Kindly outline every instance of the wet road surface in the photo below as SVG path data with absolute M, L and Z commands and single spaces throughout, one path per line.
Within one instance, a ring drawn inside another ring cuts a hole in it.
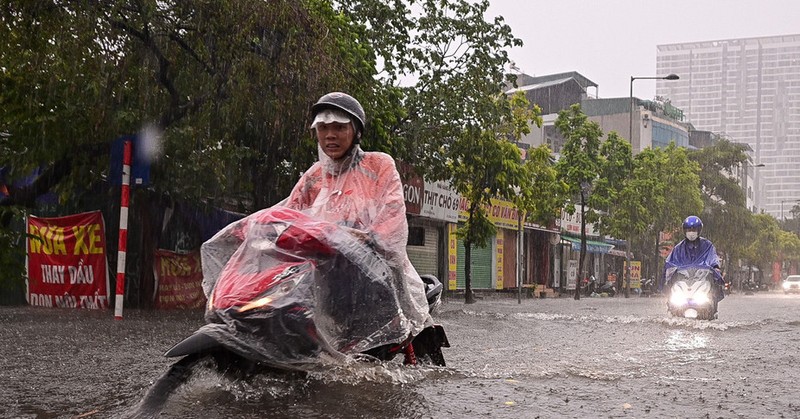
M 668 317 L 663 298 L 562 298 L 540 299 L 486 298 L 470 305 L 448 299 L 436 319 L 445 327 L 452 347 L 445 350 L 447 368 L 404 367 L 398 363 L 359 365 L 303 376 L 259 375 L 247 380 L 232 380 L 203 367 L 171 397 L 159 416 L 167 418 L 374 418 L 453 418 L 476 417 L 507 418 L 795 418 L 800 417 L 800 369 L 795 365 L 800 357 L 800 296 L 777 293 L 762 293 L 750 296 L 733 294 L 720 303 L 720 319 L 711 322 Z M 202 324 L 202 311 L 125 311 L 123 320 L 113 320 L 113 312 L 25 307 L 0 307 L 0 418 L 127 418 L 152 384 L 172 363 L 161 354 Z

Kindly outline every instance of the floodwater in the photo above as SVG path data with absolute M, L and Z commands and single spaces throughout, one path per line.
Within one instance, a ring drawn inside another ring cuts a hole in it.
M 772 292 L 749 295 L 733 294 L 721 302 L 719 320 L 705 321 L 672 318 L 667 315 L 664 298 L 560 298 L 540 299 L 486 298 L 468 306 L 455 299 L 446 301 L 436 319 L 445 327 L 452 347 L 444 349 L 448 367 L 404 367 L 398 363 L 358 365 L 304 376 L 288 375 L 259 375 L 246 380 L 233 380 L 203 366 L 168 400 L 159 417 L 170 418 L 428 418 L 490 417 L 495 418 L 800 418 L 800 368 L 794 365 L 800 357 L 800 296 Z M 161 354 L 202 324 L 201 311 L 125 311 L 123 320 L 113 320 L 113 312 L 25 307 L 0 307 L 0 418 L 128 418 L 153 382 L 172 364 Z

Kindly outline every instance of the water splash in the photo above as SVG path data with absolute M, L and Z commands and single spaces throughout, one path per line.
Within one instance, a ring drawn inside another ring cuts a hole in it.
M 704 334 L 692 333 L 680 330 L 670 334 L 665 344 L 666 351 L 694 351 L 708 348 L 709 341 L 709 337 Z
M 424 366 L 405 366 L 395 362 L 354 362 L 349 364 L 334 366 L 330 368 L 317 370 L 308 373 L 308 378 L 326 383 L 357 384 L 361 383 L 408 384 L 423 380 L 431 373 L 441 368 Z

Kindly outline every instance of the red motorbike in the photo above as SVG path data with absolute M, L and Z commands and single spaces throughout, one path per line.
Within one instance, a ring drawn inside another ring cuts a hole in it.
M 350 359 L 390 361 L 401 353 L 404 364 L 425 363 L 438 366 L 446 366 L 441 348 L 450 346 L 443 328 L 438 324 L 414 330 L 409 307 L 403 295 L 408 289 L 397 267 L 389 263 L 378 246 L 343 227 L 313 219 L 297 211 L 279 207 L 258 212 L 242 222 L 230 226 L 202 246 L 204 285 L 211 288 L 205 314 L 206 324 L 166 352 L 166 357 L 181 357 L 150 389 L 138 408 L 139 414 L 147 416 L 158 410 L 172 392 L 190 377 L 194 365 L 209 358 L 220 371 L 244 376 L 265 371 L 303 371 Z M 428 306 L 423 308 L 432 314 L 441 302 L 442 284 L 433 276 L 423 275 Z

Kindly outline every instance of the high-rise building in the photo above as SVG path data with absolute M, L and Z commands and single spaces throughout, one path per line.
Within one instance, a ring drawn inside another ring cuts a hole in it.
M 790 217 L 789 211 L 800 199 L 800 35 L 778 36 L 671 44 L 657 46 L 657 74 L 678 74 L 681 79 L 670 81 L 658 80 L 656 87 L 657 95 L 671 101 L 674 106 L 683 109 L 688 121 L 697 129 L 721 133 L 732 140 L 749 144 L 753 150 L 753 161 L 757 167 L 755 173 L 755 206 L 778 218 Z

